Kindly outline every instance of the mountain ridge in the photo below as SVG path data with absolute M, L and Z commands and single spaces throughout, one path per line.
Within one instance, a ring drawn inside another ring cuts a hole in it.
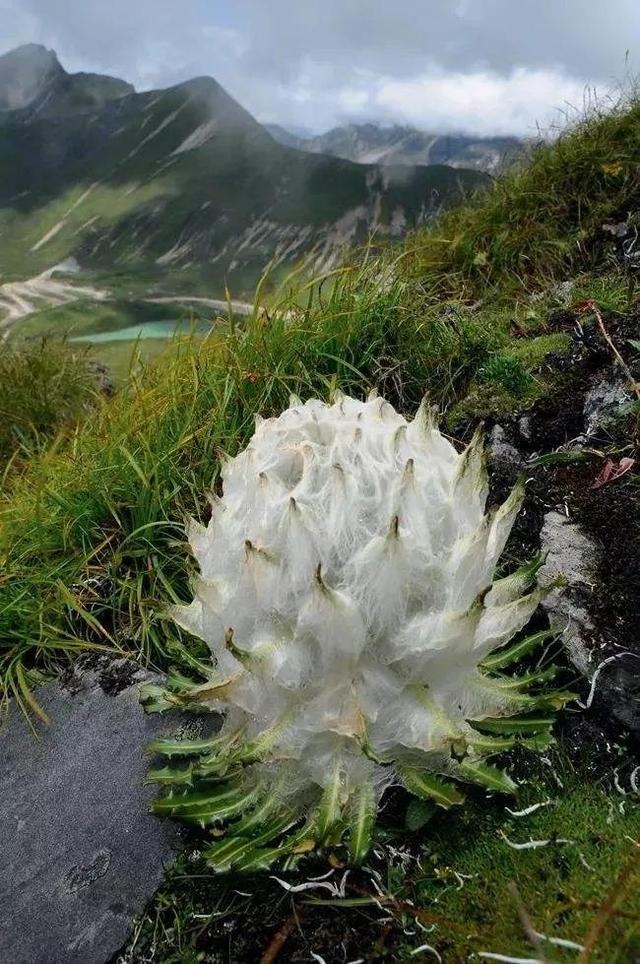
M 478 137 L 461 133 L 451 134 L 436 134 L 397 124 L 386 126 L 370 123 L 336 126 L 323 134 L 301 137 L 279 124 L 265 125 L 274 138 L 284 144 L 313 153 L 323 153 L 360 163 L 429 165 L 442 164 L 458 168 L 472 169 L 492 174 L 497 172 L 505 160 L 520 155 L 525 148 L 524 142 L 514 137 Z
M 20 90 L 20 107 L 0 113 L 0 275 L 16 278 L 38 273 L 71 256 L 86 268 L 123 272 L 204 272 L 220 288 L 229 278 L 237 295 L 250 291 L 267 263 L 285 271 L 308 259 L 314 271 L 335 266 L 346 245 L 363 243 L 372 231 L 382 238 L 395 238 L 485 182 L 481 174 L 448 168 L 363 165 L 282 146 L 212 78 L 198 77 L 166 89 L 139 93 L 118 79 L 66 74 L 51 50 L 23 48 L 0 59 L 0 96 L 8 101 L 7 89 Z M 19 63 L 18 83 L 7 83 L 7 62 Z

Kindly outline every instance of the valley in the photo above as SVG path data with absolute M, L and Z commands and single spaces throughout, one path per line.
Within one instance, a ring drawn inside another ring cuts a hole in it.
M 139 93 L 118 78 L 66 73 L 53 51 L 31 44 L 0 57 L 0 323 L 7 333 L 34 330 L 21 324 L 28 316 L 39 321 L 35 328 L 51 330 L 56 307 L 74 302 L 92 305 L 90 314 L 104 301 L 137 301 L 176 296 L 180 299 L 171 312 L 181 323 L 189 320 L 194 304 L 207 311 L 209 320 L 227 309 L 227 290 L 237 303 L 250 304 L 257 281 L 268 266 L 270 285 L 275 285 L 293 269 L 314 277 L 333 270 L 349 248 L 365 244 L 372 236 L 381 245 L 395 240 L 487 182 L 485 173 L 443 165 L 362 164 L 282 145 L 211 78 L 200 77 L 167 89 Z M 58 274 L 55 265 L 76 264 L 72 278 Z M 125 313 L 114 327 L 131 328 Z

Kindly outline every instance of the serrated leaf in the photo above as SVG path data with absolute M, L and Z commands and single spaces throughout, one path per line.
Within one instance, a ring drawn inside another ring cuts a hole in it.
M 471 761 L 467 760 L 462 762 L 459 766 L 459 772 L 461 777 L 470 781 L 478 784 L 495 791 L 513 795 L 517 789 L 516 785 L 505 772 L 480 761 Z
M 535 649 L 548 639 L 558 635 L 557 630 L 550 629 L 542 631 L 534 634 L 506 649 L 499 650 L 487 657 L 482 662 L 482 668 L 492 670 L 499 669 L 513 664 Z
M 537 574 L 545 562 L 539 554 L 509 575 L 501 579 L 494 581 L 485 599 L 485 606 L 494 607 L 505 605 L 519 598 L 535 584 Z
M 475 729 L 493 734 L 504 735 L 527 733 L 534 733 L 548 731 L 555 721 L 553 717 L 537 715 L 529 715 L 525 716 L 516 716 L 500 718 L 491 718 L 477 721 L 473 720 L 469 721 Z
M 290 856 L 290 847 L 286 842 L 281 845 L 269 848 L 256 848 L 248 852 L 239 860 L 234 869 L 238 872 L 249 873 L 254 873 L 270 869 L 272 865 L 283 858 Z
M 193 769 L 191 766 L 179 768 L 177 767 L 167 766 L 148 771 L 145 782 L 149 784 L 158 783 L 176 785 L 191 784 L 193 779 Z
M 331 781 L 324 790 L 319 804 L 315 822 L 319 841 L 325 841 L 331 831 L 340 820 L 342 808 L 340 796 L 342 788 L 341 769 L 339 761 L 334 768 Z
M 230 736 L 217 734 L 208 739 L 191 740 L 169 739 L 157 739 L 150 742 L 147 747 L 147 751 L 151 754 L 157 754 L 171 758 L 175 756 L 194 756 L 211 752 L 227 743 Z
M 248 790 L 242 786 L 223 784 L 204 791 L 194 791 L 172 794 L 156 799 L 152 805 L 152 812 L 159 816 L 172 816 L 188 822 L 204 826 L 223 821 L 250 808 L 255 801 L 258 793 L 257 787 Z
M 149 714 L 165 712 L 169 710 L 175 709 L 180 706 L 180 702 L 179 698 L 173 695 L 163 687 L 157 684 L 151 683 L 141 687 L 140 692 L 140 702 L 145 712 Z
M 240 821 L 232 825 L 229 829 L 229 833 L 235 837 L 238 836 L 250 837 L 255 832 L 259 832 L 267 822 L 273 819 L 274 813 L 281 805 L 278 795 L 270 791 L 251 812 L 242 817 Z M 287 812 L 290 819 L 292 815 Z
M 204 854 L 207 863 L 218 872 L 227 872 L 255 859 L 256 852 L 260 853 L 260 845 L 271 842 L 292 826 L 292 818 L 290 814 L 286 814 L 265 825 L 259 830 L 255 830 L 251 836 L 246 835 L 229 837 L 218 843 L 213 844 L 207 848 Z M 264 858 L 265 851 L 260 855 Z
M 462 804 L 465 798 L 463 794 L 452 784 L 440 779 L 435 774 L 412 767 L 400 767 L 400 773 L 405 787 L 413 794 L 421 798 L 431 800 L 441 807 L 447 809 L 452 806 Z
M 489 755 L 507 751 L 513 748 L 519 741 L 517 735 L 509 736 L 493 736 L 479 732 L 468 739 L 470 745 L 478 755 Z
M 436 804 L 434 802 L 416 797 L 411 800 L 408 805 L 405 816 L 405 824 L 408 830 L 413 832 L 418 830 L 427 824 L 437 810 Z
M 374 790 L 370 783 L 364 783 L 353 796 L 350 802 L 348 820 L 349 831 L 348 842 L 348 848 L 351 861 L 357 865 L 361 864 L 369 852 L 372 842 L 376 811 L 376 798 Z
M 492 676 L 490 680 L 499 682 L 500 686 L 506 690 L 513 689 L 527 689 L 534 685 L 548 682 L 556 676 L 559 670 L 557 666 L 551 666 L 543 670 L 540 670 L 518 676 Z
M 558 690 L 558 691 L 540 694 L 534 697 L 534 705 L 543 710 L 557 710 L 561 709 L 569 702 L 577 698 L 577 694 L 573 692 L 569 691 Z

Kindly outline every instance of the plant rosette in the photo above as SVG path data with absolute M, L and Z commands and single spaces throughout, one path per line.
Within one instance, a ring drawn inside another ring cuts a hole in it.
M 386 787 L 401 784 L 413 795 L 447 807 L 463 802 L 463 784 L 476 783 L 497 792 L 514 793 L 515 783 L 486 759 L 519 743 L 541 750 L 549 744 L 553 714 L 572 694 L 547 688 L 554 668 L 510 675 L 503 673 L 552 634 L 547 630 L 508 645 L 527 624 L 546 591 L 536 586 L 537 559 L 505 577 L 494 579 L 498 562 L 523 499 L 523 482 L 497 510 L 485 513 L 488 485 L 481 431 L 461 455 L 439 431 L 426 401 L 410 423 L 380 397 L 363 402 L 338 394 L 331 404 L 295 399 L 278 418 L 258 421 L 248 448 L 222 466 L 223 498 L 214 498 L 210 524 L 189 523 L 188 539 L 200 571 L 191 605 L 174 607 L 171 615 L 184 629 L 209 644 L 211 665 L 184 654 L 197 679 L 172 669 L 165 686 L 147 685 L 142 698 L 148 711 L 189 707 L 223 714 L 223 728 L 208 740 L 156 740 L 149 749 L 168 758 L 168 764 L 148 776 L 168 790 L 154 802 L 153 812 L 214 830 L 216 838 L 205 854 L 216 870 L 257 870 L 278 861 L 290 867 L 305 851 L 345 843 L 351 862 L 362 862 L 372 844 L 378 805 Z

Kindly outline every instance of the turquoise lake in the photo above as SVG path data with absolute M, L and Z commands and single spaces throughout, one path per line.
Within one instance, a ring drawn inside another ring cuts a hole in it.
M 200 335 L 207 334 L 211 329 L 211 325 L 206 323 L 194 324 L 190 321 L 174 320 L 160 320 L 147 322 L 123 328 L 92 334 L 85 334 L 73 337 L 69 340 L 76 343 L 95 344 L 122 341 L 131 341 L 151 339 L 169 339 L 177 335 L 188 335 L 194 333 Z

